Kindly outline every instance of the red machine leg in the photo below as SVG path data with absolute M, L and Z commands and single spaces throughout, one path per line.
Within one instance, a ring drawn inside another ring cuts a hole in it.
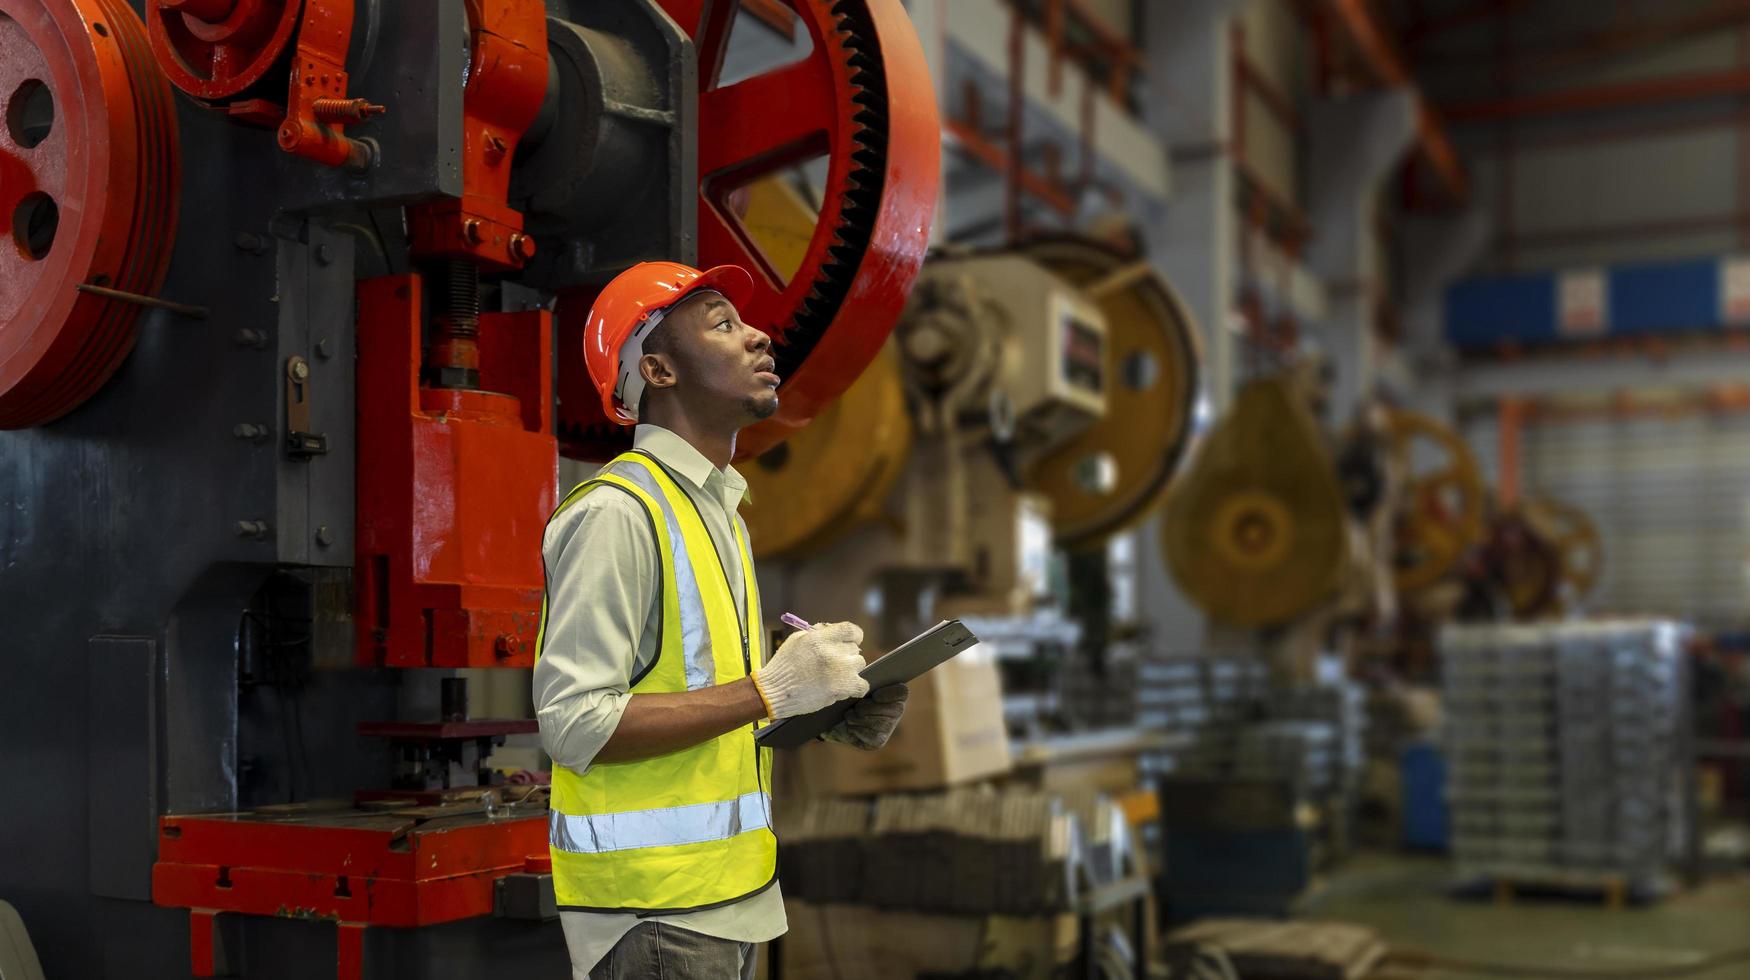
M 190 909 L 191 976 L 204 978 L 216 976 L 215 967 L 215 922 L 218 912 L 206 909 Z
M 363 980 L 363 942 L 366 925 L 361 923 L 341 922 L 338 927 L 337 980 Z

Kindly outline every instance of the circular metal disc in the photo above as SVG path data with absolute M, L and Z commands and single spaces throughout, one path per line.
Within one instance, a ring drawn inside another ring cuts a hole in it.
M 264 78 L 286 50 L 304 9 L 301 0 L 236 0 L 218 21 L 211 23 L 189 9 L 167 5 L 165 0 L 147 0 L 146 19 L 152 49 L 165 74 L 177 87 L 197 98 L 212 101 L 239 95 Z M 278 100 L 285 98 L 283 85 Z
M 179 182 L 177 132 L 170 88 L 153 62 L 140 21 L 123 0 L 0 0 L 0 180 L 0 209 L 10 241 L 0 246 L 0 429 L 36 426 L 71 411 L 104 384 L 132 347 L 139 306 L 78 291 L 82 283 L 142 294 L 155 294 L 168 267 L 178 211 Z
M 1557 552 L 1561 566 L 1561 577 L 1569 587 L 1569 597 L 1576 600 L 1583 598 L 1596 588 L 1604 560 L 1602 538 L 1595 523 L 1584 510 L 1546 495 L 1541 495 L 1526 506 L 1526 519 Z
M 1336 595 L 1349 560 L 1345 501 L 1319 430 L 1296 383 L 1286 376 L 1252 381 L 1242 388 L 1233 407 L 1202 441 L 1186 472 L 1174 483 L 1161 524 L 1161 543 L 1168 567 L 1182 590 L 1214 619 L 1239 626 L 1263 627 L 1283 624 L 1309 612 Z
M 1396 467 L 1404 474 L 1404 488 L 1396 521 L 1395 584 L 1400 593 L 1414 592 L 1441 581 L 1484 536 L 1485 489 L 1473 453 L 1455 432 L 1432 418 L 1414 412 L 1394 411 L 1391 417 L 1391 445 Z
M 782 555 L 820 548 L 876 514 L 902 472 L 910 452 L 913 435 L 896 353 L 889 345 L 845 394 L 822 411 L 809 426 L 760 456 L 736 466 L 749 483 L 749 500 L 743 511 L 756 558 Z
M 1102 244 L 1082 239 L 1064 238 L 1030 242 L 1020 250 L 1074 286 L 1089 292 L 1107 320 L 1105 366 L 1107 412 L 1099 422 L 1036 462 L 1029 473 L 1031 486 L 1051 497 L 1054 531 L 1059 542 L 1068 545 L 1100 540 L 1128 527 L 1159 504 L 1188 444 L 1198 385 L 1197 331 L 1194 319 L 1174 290 L 1145 261 L 1127 257 Z

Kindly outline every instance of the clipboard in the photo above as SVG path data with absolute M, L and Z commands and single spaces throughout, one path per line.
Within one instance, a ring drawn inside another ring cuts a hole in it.
M 865 666 L 859 673 L 868 683 L 871 691 L 897 683 L 909 682 L 978 643 L 978 637 L 958 619 L 943 621 Z M 846 699 L 811 713 L 778 720 L 759 729 L 755 734 L 757 744 L 770 748 L 796 748 L 813 740 L 839 723 L 859 699 Z

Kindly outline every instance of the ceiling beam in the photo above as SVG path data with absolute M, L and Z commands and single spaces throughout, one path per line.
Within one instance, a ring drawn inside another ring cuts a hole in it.
M 1405 87 L 1410 90 L 1415 103 L 1418 147 L 1433 169 L 1447 193 L 1455 202 L 1462 202 L 1468 197 L 1469 179 L 1439 115 L 1426 99 L 1391 37 L 1367 0 L 1332 0 L 1337 18 L 1374 76 L 1384 85 Z
M 1407 46 L 1415 47 L 1446 34 L 1483 22 L 1499 18 L 1526 4 L 1527 0 L 1472 0 L 1474 1 L 1442 15 L 1418 22 L 1412 21 L 1407 27 L 1404 37 Z
M 1442 107 L 1443 115 L 1455 122 L 1477 122 L 1543 116 L 1562 115 L 1667 104 L 1750 92 L 1750 70 L 1741 69 L 1661 77 L 1451 104 Z

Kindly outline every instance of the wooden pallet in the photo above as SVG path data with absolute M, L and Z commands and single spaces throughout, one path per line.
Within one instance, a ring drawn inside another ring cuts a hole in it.
M 1497 876 L 1492 879 L 1493 898 L 1496 905 L 1509 906 L 1522 894 L 1531 892 L 1600 897 L 1608 908 L 1619 911 L 1627 906 L 1630 893 L 1630 882 L 1625 876 L 1613 874 L 1546 873 L 1530 875 Z
M 1372 928 L 1344 922 L 1286 921 L 1243 919 L 1205 919 L 1174 931 L 1168 938 L 1169 947 L 1180 944 L 1219 948 L 1226 954 L 1241 978 L 1266 980 L 1358 980 L 1369 977 L 1387 953 L 1386 944 Z

